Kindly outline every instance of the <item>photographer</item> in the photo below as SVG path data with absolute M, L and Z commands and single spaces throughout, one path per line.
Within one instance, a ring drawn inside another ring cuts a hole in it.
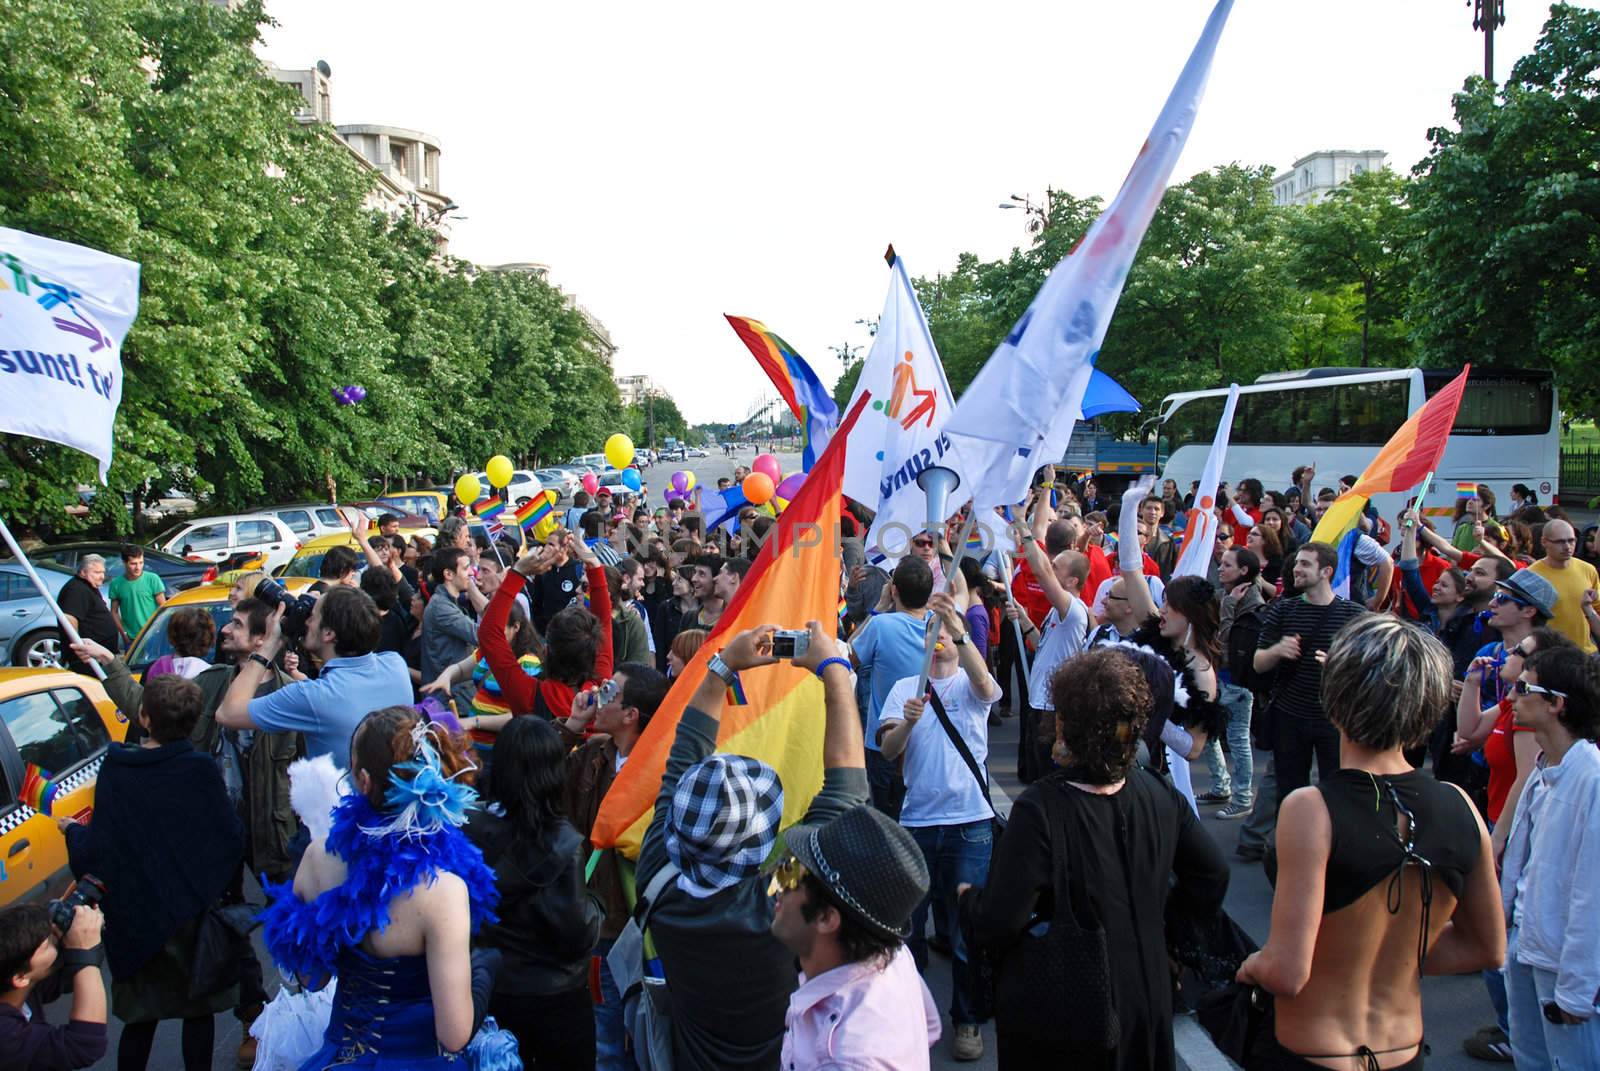
M 107 997 L 101 972 L 103 915 L 97 907 L 79 906 L 65 935 L 58 935 L 51 924 L 49 908 L 39 904 L 26 904 L 0 912 L 0 1012 L 0 1071 L 59 1071 L 90 1066 L 103 1056 L 107 1047 Z M 69 987 L 72 994 L 71 1018 L 64 1026 L 50 1026 L 44 1021 L 43 1006 Z
M 258 687 L 273 674 L 273 660 L 284 650 L 288 603 L 280 602 L 269 625 L 265 642 L 240 668 L 216 712 L 217 723 L 227 728 L 304 734 L 308 757 L 329 754 L 338 766 L 348 769 L 350 739 L 355 728 L 369 711 L 395 705 L 408 706 L 413 702 L 411 679 L 403 658 L 392 651 L 374 653 L 382 633 L 379 612 L 371 597 L 358 588 L 335 587 L 319 598 L 304 621 L 303 650 L 324 663 L 316 680 L 296 681 L 266 695 L 257 696 Z

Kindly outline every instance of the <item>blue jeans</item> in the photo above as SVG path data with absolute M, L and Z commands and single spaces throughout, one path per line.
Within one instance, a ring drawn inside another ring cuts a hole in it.
M 1508 940 L 1506 987 L 1509 1008 L 1510 1036 L 1515 1063 L 1518 1068 L 1589 1069 L 1600 1067 L 1600 1014 L 1593 1014 L 1577 1025 L 1554 1025 L 1544 1018 L 1543 1005 L 1554 999 L 1556 976 L 1554 972 L 1524 965 L 1516 959 L 1517 931 L 1514 926 Z
M 1253 696 L 1247 689 L 1230 683 L 1220 683 L 1219 702 L 1227 712 L 1226 736 L 1233 767 L 1231 776 L 1223 755 L 1222 741 L 1214 737 L 1208 743 L 1204 752 L 1211 781 L 1212 792 L 1232 796 L 1234 805 L 1249 806 L 1253 798 L 1253 757 L 1250 730 Z M 1235 784 L 1242 786 L 1237 792 L 1232 791 Z
M 607 962 L 606 958 L 614 943 L 614 939 L 601 938 L 594 953 L 600 957 L 599 974 L 601 1002 L 594 1005 L 596 1040 L 596 1071 L 638 1071 L 632 1053 L 627 1047 L 622 998 Z
M 950 936 L 953 958 L 952 1004 L 949 1010 L 953 1022 L 959 1026 L 979 1023 L 972 994 L 973 980 L 967 964 L 966 951 L 957 920 L 956 889 L 963 883 L 982 885 L 986 882 L 992 847 L 992 821 L 987 818 L 976 822 L 947 826 L 908 827 L 923 854 L 930 873 L 930 891 L 912 916 L 912 935 L 908 943 L 919 970 L 925 970 L 929 961 L 925 931 L 932 900 L 938 897 L 952 921 Z
M 1257 793 L 1263 801 L 1262 805 L 1255 807 L 1240 832 L 1238 843 L 1241 847 L 1265 849 L 1274 839 L 1276 820 L 1276 761 L 1270 758 Z

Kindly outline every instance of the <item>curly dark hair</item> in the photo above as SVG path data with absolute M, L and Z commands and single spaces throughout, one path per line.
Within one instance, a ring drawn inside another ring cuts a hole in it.
M 572 604 L 557 613 L 547 628 L 545 638 L 545 654 L 541 676 L 577 687 L 591 678 L 602 637 L 600 629 L 609 626 L 609 621 L 603 625 L 593 613 L 579 604 Z
M 885 937 L 871 930 L 833 897 L 819 879 L 807 871 L 802 878 L 802 886 L 806 892 L 806 900 L 801 907 L 802 916 L 807 923 L 814 921 L 826 907 L 833 907 L 841 917 L 838 935 L 841 951 L 848 963 L 866 962 L 886 966 L 902 942 L 897 938 Z
M 175 653 L 181 656 L 206 659 L 211 657 L 216 633 L 215 621 L 204 607 L 188 607 L 175 612 L 168 627 L 168 640 Z
M 1133 763 L 1139 740 L 1155 705 L 1145 674 L 1127 655 L 1113 648 L 1098 648 L 1065 661 L 1050 679 L 1050 693 L 1056 713 L 1056 735 L 1074 764 L 1087 768 L 1091 775 L 1107 782 L 1122 781 Z

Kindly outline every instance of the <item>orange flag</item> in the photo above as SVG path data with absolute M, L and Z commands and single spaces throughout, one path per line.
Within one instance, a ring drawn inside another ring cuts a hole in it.
M 868 399 L 864 393 L 840 426 L 773 529 L 756 560 L 710 636 L 677 679 L 603 799 L 591 836 L 595 848 L 615 847 L 635 858 L 651 818 L 667 758 L 685 707 L 707 674 L 706 663 L 731 635 L 763 624 L 802 629 L 808 620 L 837 623 L 841 562 L 838 540 L 847 435 Z M 778 771 L 784 791 L 783 826 L 797 822 L 821 787 L 824 704 L 822 683 L 812 672 L 786 662 L 741 674 L 744 702 L 725 707 L 720 724 L 718 751 L 758 758 Z

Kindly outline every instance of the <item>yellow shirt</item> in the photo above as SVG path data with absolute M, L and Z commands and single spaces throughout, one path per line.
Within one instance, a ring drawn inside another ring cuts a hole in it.
M 1550 626 L 1577 643 L 1585 653 L 1595 653 L 1597 649 L 1584 610 L 1584 591 L 1600 589 L 1600 576 L 1595 567 L 1576 558 L 1571 558 L 1565 568 L 1555 568 L 1542 558 L 1526 568 L 1530 571 L 1545 579 L 1555 588 L 1558 598 Z

